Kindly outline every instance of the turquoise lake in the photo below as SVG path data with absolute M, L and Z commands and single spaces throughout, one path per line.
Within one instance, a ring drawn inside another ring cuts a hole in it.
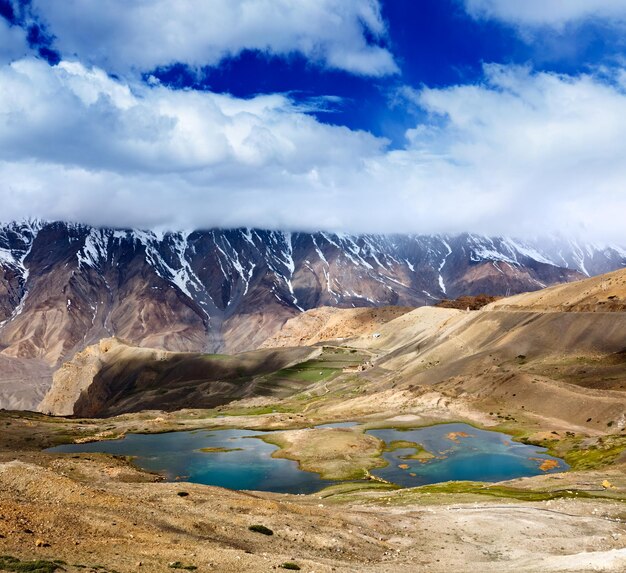
M 48 449 L 47 452 L 78 453 L 90 453 L 97 452 L 134 457 L 134 462 L 138 467 L 164 475 L 168 481 L 186 481 L 235 489 L 266 491 L 282 493 L 314 493 L 335 482 L 324 480 L 317 474 L 300 470 L 294 461 L 270 457 L 277 447 L 257 438 L 268 433 L 259 431 L 230 429 L 226 430 L 201 430 L 155 434 L 130 434 L 120 440 L 64 445 Z M 492 482 L 545 473 L 539 466 L 547 460 L 553 460 L 557 465 L 547 471 L 563 471 L 569 468 L 563 461 L 545 454 L 545 449 L 513 442 L 506 434 L 481 430 L 462 424 L 445 424 L 410 430 L 387 429 L 367 431 L 387 443 L 398 440 L 414 442 L 420 444 L 435 457 L 426 461 L 406 459 L 415 449 L 401 449 L 383 454 L 389 465 L 384 468 L 373 470 L 372 474 L 404 487 L 409 487 L 455 480 L 467 480 Z M 222 448 L 230 450 L 222 452 L 202 452 L 202 448 Z M 349 422 L 322 427 L 349 427 Z
M 382 454 L 390 464 L 384 468 L 373 470 L 372 474 L 404 487 L 412 487 L 454 480 L 494 482 L 546 473 L 564 471 L 570 468 L 564 461 L 546 454 L 544 448 L 513 442 L 511 436 L 496 432 L 482 430 L 463 424 L 444 424 L 412 430 L 397 430 L 393 429 L 373 430 L 368 432 L 388 444 L 394 441 L 408 441 L 420 444 L 435 457 L 424 462 L 406 458 L 416 451 L 412 449 L 400 449 Z M 540 467 L 543 463 L 550 460 L 558 465 L 544 471 Z

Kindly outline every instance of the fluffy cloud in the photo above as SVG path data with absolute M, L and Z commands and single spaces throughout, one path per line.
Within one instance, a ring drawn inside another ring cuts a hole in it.
M 130 86 L 98 69 L 65 62 L 53 67 L 32 58 L 0 68 L 0 198 L 3 219 L 35 216 L 117 226 L 170 227 L 252 226 L 308 230 L 321 229 L 367 232 L 444 232 L 471 231 L 524 235 L 561 231 L 624 242 L 623 214 L 626 210 L 626 94 L 618 81 L 607 83 L 591 75 L 569 76 L 535 72 L 521 67 L 487 66 L 482 83 L 438 89 L 404 89 L 404 98 L 428 114 L 428 119 L 408 132 L 406 148 L 390 151 L 386 141 L 366 133 L 320 123 L 283 96 L 273 95 L 244 100 L 206 92 L 174 91 L 161 86 Z
M 483 84 L 410 92 L 415 103 L 432 114 L 434 124 L 419 127 L 409 133 L 412 152 L 437 153 L 426 160 L 433 183 L 443 196 L 457 197 L 466 188 L 465 198 L 471 202 L 475 196 L 481 203 L 481 212 L 475 214 L 476 224 L 498 229 L 502 232 L 511 227 L 524 234 L 548 231 L 589 232 L 595 236 L 610 235 L 624 239 L 622 215 L 626 206 L 626 142 L 620 134 L 626 127 L 626 94 L 621 86 L 607 84 L 587 74 L 574 77 L 549 73 L 532 73 L 528 68 L 491 65 L 485 67 L 485 78 Z
M 282 95 L 257 96 L 251 99 L 239 99 L 226 95 L 186 90 L 179 91 L 159 86 L 150 87 L 138 85 L 133 92 L 128 85 L 113 79 L 98 68 L 86 68 L 80 64 L 64 62 L 52 67 L 40 60 L 25 59 L 0 69 L 0 146 L 10 158 L 51 162 L 94 169 L 109 169 L 122 172 L 169 173 L 187 172 L 231 164 L 253 169 L 271 165 L 296 173 L 307 171 L 312 167 L 346 160 L 350 163 L 354 154 L 365 157 L 380 150 L 381 142 L 365 132 L 352 132 L 346 128 L 326 126 L 301 111 Z
M 66 58 L 76 57 L 81 61 L 120 74 L 136 71 L 145 71 L 179 62 L 193 66 L 216 65 L 225 57 L 234 56 L 246 49 L 257 50 L 280 56 L 298 53 L 322 65 L 358 74 L 376 76 L 396 73 L 398 69 L 390 52 L 382 47 L 368 42 L 368 36 L 380 40 L 386 32 L 378 0 L 180 0 L 141 0 L 130 2 L 123 0 L 32 0 L 32 16 L 43 22 L 56 39 L 55 45 Z
M 481 18 L 494 18 L 517 25 L 528 26 L 540 26 L 561 27 L 566 24 L 579 22 L 586 19 L 600 19 L 622 24 L 626 23 L 626 3 L 622 0 L 523 0 L 519 1 L 503 0 L 463 0 L 467 11 L 474 17 Z
M 52 67 L 39 60 L 25 59 L 0 68 L 0 193 L 4 219 L 22 216 L 37 206 L 32 214 L 52 218 L 71 218 L 97 223 L 151 226 L 156 224 L 198 226 L 243 223 L 272 226 L 303 224 L 302 204 L 320 197 L 332 200 L 349 188 L 346 179 L 371 158 L 382 156 L 386 142 L 367 133 L 320 123 L 281 94 L 242 99 L 207 92 L 177 91 L 159 86 L 139 86 L 132 90 L 128 85 L 111 78 L 101 70 L 67 62 Z M 321 211 L 329 210 L 326 202 Z

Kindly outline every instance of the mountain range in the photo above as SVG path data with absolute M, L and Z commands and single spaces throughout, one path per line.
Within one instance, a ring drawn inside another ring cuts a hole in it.
M 156 234 L 151 231 L 107 229 L 65 223 L 21 222 L 0 226 L 0 346 L 4 355 L 44 359 L 51 365 L 98 339 L 114 335 L 141 345 L 177 350 L 217 352 L 247 350 L 256 346 L 290 317 L 302 311 L 322 306 L 346 307 L 395 305 L 418 306 L 433 304 L 442 299 L 482 293 L 492 295 L 515 294 L 614 270 L 626 266 L 626 249 L 617 246 L 603 247 L 559 240 L 532 242 L 472 235 L 359 235 L 265 231 L 253 229 L 215 230 Z
M 49 386 L 51 371 L 85 347 L 111 335 L 135 345 L 177 351 L 233 353 L 257 348 L 289 319 L 306 310 L 324 306 L 345 308 L 395 305 L 414 307 L 434 304 L 442 299 L 474 294 L 511 295 L 626 267 L 626 249 L 620 246 L 600 246 L 557 238 L 529 241 L 464 233 L 456 235 L 354 235 L 322 232 L 310 233 L 243 229 L 170 232 L 100 228 L 65 222 L 23 221 L 0 225 L 0 408 L 5 385 L 15 394 L 15 380 L 39 380 L 42 387 Z

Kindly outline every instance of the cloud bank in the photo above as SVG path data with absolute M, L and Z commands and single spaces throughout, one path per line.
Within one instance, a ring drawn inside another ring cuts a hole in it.
M 486 18 L 495 19 L 521 26 L 541 27 L 545 26 L 558 28 L 568 24 L 576 24 L 589 19 L 603 20 L 610 24 L 626 24 L 626 3 L 622 0 L 474 0 L 463 0 L 468 13 L 476 18 Z
M 249 226 L 303 230 L 325 229 L 359 232 L 452 232 L 473 231 L 499 234 L 532 235 L 558 231 L 623 242 L 626 206 L 626 85 L 617 73 L 612 82 L 590 75 L 570 76 L 536 72 L 524 67 L 488 65 L 481 83 L 437 89 L 406 87 L 402 93 L 407 105 L 417 106 L 428 118 L 408 131 L 406 147 L 390 151 L 387 141 L 364 132 L 318 122 L 282 94 L 243 99 L 208 92 L 178 91 L 159 85 L 130 84 L 96 68 L 65 60 L 55 67 L 30 57 L 0 67 L 0 200 L 3 220 L 28 216 L 81 221 L 97 225 L 178 228 Z
M 285 56 L 297 53 L 322 66 L 368 76 L 381 76 L 398 72 L 392 54 L 378 43 L 387 35 L 378 0 L 215 0 L 200 2 L 196 0 L 135 0 L 33 0 L 30 17 L 42 23 L 56 38 L 54 45 L 66 59 L 76 58 L 88 65 L 95 65 L 117 74 L 143 72 L 177 63 L 185 63 L 192 67 L 216 65 L 225 58 L 235 56 L 244 50 L 259 50 L 270 55 Z

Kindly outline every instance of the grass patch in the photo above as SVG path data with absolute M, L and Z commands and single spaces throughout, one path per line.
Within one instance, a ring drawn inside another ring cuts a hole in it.
M 570 466 L 570 470 L 575 471 L 598 469 L 609 466 L 615 462 L 626 450 L 626 435 L 607 435 L 597 438 L 594 443 L 590 443 L 588 438 L 576 435 L 567 431 L 563 437 L 552 439 L 539 440 L 531 439 L 532 433 L 522 430 L 517 426 L 509 424 L 500 424 L 495 430 L 513 436 L 515 440 L 521 443 L 543 447 L 547 449 L 547 454 L 562 459 Z
M 367 480 L 369 481 L 364 481 L 341 483 L 332 485 L 325 488 L 316 494 L 317 495 L 323 498 L 328 498 L 346 496 L 363 492 L 367 492 L 388 491 L 401 489 L 400 487 L 394 484 L 381 482 L 373 480 Z
M 447 483 L 428 485 L 413 489 L 412 491 L 419 494 L 473 494 L 501 498 L 506 498 L 529 502 L 538 501 L 546 501 L 563 498 L 593 498 L 597 497 L 586 492 L 571 490 L 545 491 L 536 491 L 497 485 L 486 485 L 480 482 L 445 482 Z
M 44 560 L 24 561 L 11 556 L 0 556 L 0 570 L 10 572 L 45 573 L 53 573 L 58 570 L 61 569 L 64 562 L 60 561 L 48 561 Z
M 322 356 L 315 359 L 308 360 L 292 366 L 279 370 L 266 376 L 264 380 L 264 384 L 274 384 L 278 385 L 285 382 L 306 383 L 313 383 L 323 381 L 328 381 L 342 373 L 344 368 L 356 366 L 362 362 L 361 357 L 355 355 L 334 353 L 325 352 Z
M 233 355 L 221 354 L 203 354 L 201 359 L 212 361 L 222 361 L 229 360 L 233 359 Z
M 429 504 L 438 503 L 449 503 L 448 496 L 468 496 L 467 502 L 486 496 L 497 499 L 508 499 L 523 502 L 540 502 L 558 499 L 609 499 L 621 501 L 626 501 L 623 498 L 572 489 L 553 490 L 553 491 L 530 490 L 499 485 L 488 485 L 480 482 L 456 481 L 399 490 L 392 495 L 373 498 L 370 503 L 377 505 L 392 503 L 396 505 L 403 505 L 424 502 Z M 463 499 L 455 498 L 458 503 Z
M 337 368 L 332 368 L 325 366 L 311 366 L 306 363 L 277 371 L 265 380 L 270 383 L 281 380 L 285 380 L 311 383 L 328 380 L 341 371 Z
M 626 450 L 626 436 L 620 435 L 608 435 L 597 438 L 594 443 L 589 443 L 587 438 L 577 436 L 567 431 L 565 436 L 558 439 L 534 440 L 529 438 L 528 434 L 524 432 L 507 430 L 507 433 L 514 435 L 516 440 L 525 444 L 530 444 L 547 448 L 547 453 L 555 457 L 563 459 L 574 471 L 598 469 L 609 466 L 615 462 Z
M 562 454 L 563 459 L 568 463 L 573 470 L 587 470 L 605 467 L 615 462 L 626 449 L 626 437 L 607 438 L 601 439 L 604 443 L 589 447 L 582 447 L 580 443 L 574 443 L 570 449 Z M 547 442 L 542 444 L 551 451 L 558 451 L 564 446 L 557 441 L 556 443 Z
M 401 488 L 397 486 L 382 484 L 342 484 L 342 486 L 332 486 L 323 490 L 318 494 L 325 498 L 332 497 L 342 498 L 350 495 L 377 491 L 381 492 L 395 490 L 394 496 L 375 497 L 371 502 L 375 504 L 392 502 L 399 505 L 424 500 L 424 496 L 430 496 L 426 499 L 434 500 L 431 496 L 465 495 L 476 496 L 485 496 L 502 499 L 510 499 L 525 502 L 538 502 L 564 498 L 581 499 L 596 499 L 606 497 L 582 491 L 570 490 L 546 491 L 537 491 L 498 485 L 487 485 L 481 482 L 456 481 L 411 488 Z
M 411 449 L 415 451 L 413 453 L 401 456 L 401 459 L 410 460 L 427 461 L 436 457 L 436 456 L 424 448 L 422 445 L 415 442 L 403 440 L 395 440 L 388 443 L 385 448 L 384 452 L 393 452 L 402 449 Z
M 220 410 L 219 413 L 225 416 L 253 416 L 277 413 L 294 413 L 294 408 L 282 405 L 269 405 L 267 406 L 244 408 L 236 408 Z
M 207 447 L 203 448 L 200 448 L 198 451 L 205 453 L 226 453 L 236 451 L 240 451 L 244 448 L 235 448 L 215 447 Z

